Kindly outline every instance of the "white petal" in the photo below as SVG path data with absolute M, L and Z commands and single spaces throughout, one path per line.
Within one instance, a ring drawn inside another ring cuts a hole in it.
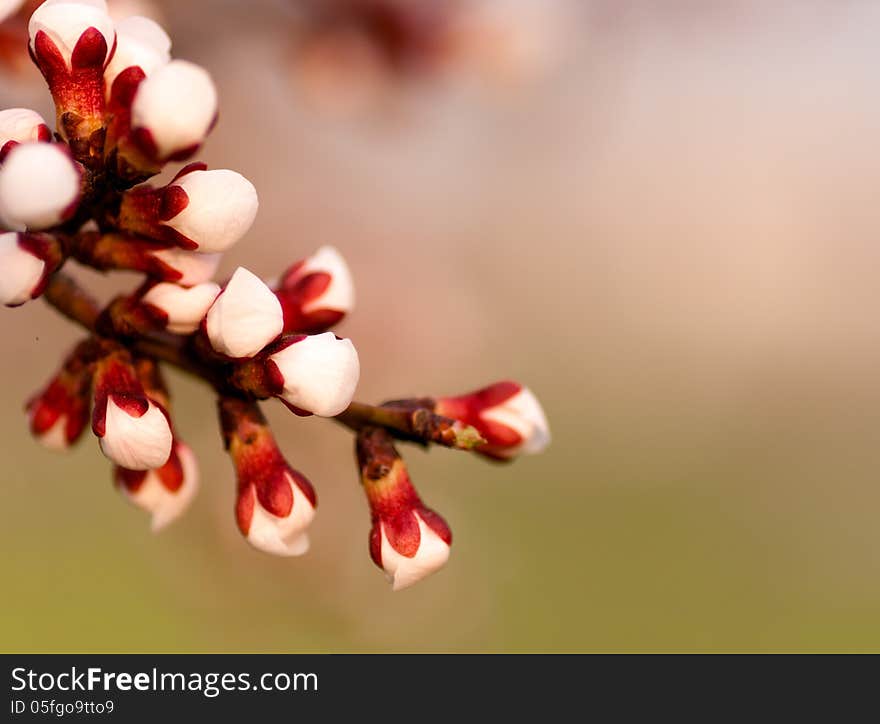
M 151 470 L 137 491 L 132 492 L 124 486 L 120 486 L 123 493 L 134 505 L 152 514 L 151 528 L 153 532 L 158 532 L 176 519 L 188 509 L 199 487 L 199 475 L 198 464 L 194 454 L 188 446 L 182 443 L 176 443 L 176 448 L 183 470 L 183 483 L 177 491 L 172 492 L 164 486 L 155 471 Z
M 178 248 L 170 248 L 170 249 L 154 252 L 153 256 L 183 275 L 176 283 L 185 286 L 195 286 L 210 280 L 216 273 L 222 258 L 222 254 L 208 254 L 185 250 Z
M 41 280 L 45 267 L 45 262 L 29 253 L 18 244 L 18 233 L 0 234 L 0 304 L 12 306 L 17 306 L 31 300 L 33 290 Z
M 57 145 L 45 143 L 25 143 L 13 148 L 0 169 L 0 215 L 11 228 L 45 229 L 60 223 L 64 213 L 78 198 L 80 191 L 80 173 L 72 160 Z
M 549 445 L 551 438 L 548 420 L 538 400 L 528 388 L 522 388 L 519 392 L 500 405 L 484 410 L 481 415 L 482 418 L 510 427 L 520 435 L 523 441 L 514 451 L 510 451 L 511 456 L 519 451 L 528 454 L 536 454 L 541 452 Z
M 220 287 L 216 283 L 207 282 L 190 288 L 183 287 L 173 283 L 160 283 L 156 285 L 143 297 L 142 301 L 163 310 L 168 316 L 167 330 L 175 334 L 190 334 L 196 331 L 207 312 L 220 292 Z
M 10 141 L 22 143 L 38 141 L 41 126 L 47 126 L 45 120 L 37 112 L 24 108 L 14 108 L 0 111 L 0 149 Z
M 283 313 L 280 303 L 274 293 L 257 277 L 246 269 L 239 267 L 224 290 L 216 300 L 207 315 L 207 333 L 215 350 L 230 357 L 247 357 L 255 355 L 270 342 L 280 335 L 283 329 Z
M 184 210 L 172 219 L 164 223 L 196 243 L 202 252 L 223 252 L 240 240 L 250 229 L 255 219 L 259 204 L 256 190 L 251 182 L 236 171 L 222 170 L 194 171 L 183 176 L 174 184 L 186 192 L 189 202 Z
M 313 273 L 325 273 L 331 276 L 332 280 L 327 289 L 318 297 L 310 301 L 302 308 L 306 314 L 318 310 L 333 310 L 349 314 L 354 308 L 355 301 L 354 294 L 354 284 L 350 270 L 346 262 L 338 250 L 331 246 L 323 246 L 307 259 L 297 273 L 297 279 Z
M 283 397 L 290 404 L 320 416 L 331 417 L 339 414 L 347 408 L 353 398 L 359 378 L 360 371 L 358 353 L 349 339 L 338 340 L 332 332 L 310 336 L 285 348 L 271 357 L 283 375 L 285 382 Z
M 286 518 L 281 518 L 269 513 L 255 500 L 253 516 L 247 538 L 249 543 L 256 548 L 268 553 L 281 556 L 299 556 L 307 552 L 310 544 L 306 531 L 314 519 L 316 512 L 310 501 L 295 483 L 291 477 L 286 475 L 292 488 L 294 500 L 291 514 Z
M 101 450 L 108 458 L 121 467 L 131 470 L 151 470 L 163 466 L 169 458 L 172 445 L 172 434 L 166 417 L 158 407 L 151 403 L 146 413 L 140 418 L 133 417 L 117 406 L 111 395 L 107 405 L 105 435 L 100 441 Z
M 381 558 L 384 569 L 392 585 L 392 590 L 397 591 L 409 587 L 442 567 L 448 560 L 451 547 L 429 527 L 416 512 L 420 533 L 420 544 L 415 556 L 409 558 L 398 553 L 391 545 L 387 538 L 383 524 L 381 531 Z
M 105 79 L 108 94 L 115 78 L 124 70 L 137 65 L 148 76 L 170 61 L 171 41 L 164 29 L 155 21 L 145 17 L 134 16 L 125 19 L 116 24 L 117 38 L 117 46 L 116 51 L 105 72 Z
M 42 4 L 31 16 L 29 24 L 30 43 L 32 47 L 39 31 L 45 32 L 55 44 L 69 66 L 74 48 L 84 32 L 91 27 L 96 28 L 103 35 L 107 42 L 108 52 L 113 46 L 115 35 L 114 23 L 107 12 L 106 3 L 97 1 L 83 0 L 65 2 L 61 0 L 51 0 Z
M 147 128 L 152 134 L 160 156 L 164 158 L 202 142 L 209 131 L 217 112 L 217 95 L 215 86 L 208 73 L 202 68 L 186 61 L 174 60 L 157 70 L 139 86 L 132 108 L 132 128 Z

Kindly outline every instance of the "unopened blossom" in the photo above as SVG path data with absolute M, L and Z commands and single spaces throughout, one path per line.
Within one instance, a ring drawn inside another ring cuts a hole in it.
M 184 443 L 175 441 L 168 461 L 160 468 L 152 470 L 128 470 L 117 466 L 114 475 L 115 484 L 130 502 L 151 515 L 151 529 L 157 533 L 183 514 L 189 507 L 197 492 L 199 485 L 199 476 L 198 463 L 192 450 Z
M 213 81 L 204 69 L 192 63 L 181 60 L 173 60 L 157 70 L 139 85 L 131 110 L 132 134 L 136 142 L 145 152 L 158 160 L 181 160 L 190 156 L 202 145 L 217 116 L 217 93 Z
M 0 111 L 0 163 L 5 158 L 15 145 L 23 143 L 41 141 L 50 141 L 52 137 L 51 131 L 42 116 L 32 110 L 23 108 L 15 108 Z
M 28 26 L 31 47 L 43 72 L 47 74 L 46 64 L 55 72 L 56 57 L 69 68 L 96 65 L 104 67 L 115 41 L 115 28 L 104 0 L 47 0 L 32 15 Z M 46 76 L 51 85 L 52 80 Z
M 252 357 L 281 334 L 283 327 L 283 315 L 279 301 L 266 284 L 249 270 L 239 267 L 207 313 L 207 333 L 212 346 L 217 352 L 233 358 Z
M 92 374 L 89 365 L 93 346 L 88 342 L 78 345 L 46 387 L 28 401 L 27 410 L 30 430 L 35 439 L 48 449 L 62 451 L 69 449 L 80 437 L 89 424 Z
M 191 287 L 182 286 L 174 283 L 164 282 L 154 285 L 141 299 L 142 303 L 147 304 L 159 311 L 166 321 L 166 330 L 176 334 L 190 334 L 196 331 L 207 312 L 220 292 L 220 287 L 216 283 L 207 282 Z
M 171 428 L 164 410 L 154 401 L 148 397 L 131 364 L 120 352 L 109 356 L 101 362 L 95 376 L 94 387 L 95 400 L 92 423 L 93 432 L 99 438 L 101 450 L 108 458 L 121 467 L 131 470 L 150 470 L 162 467 L 170 457 L 173 439 Z
M 80 170 L 61 145 L 32 142 L 17 145 L 9 153 L 0 168 L 0 222 L 12 229 L 47 229 L 60 223 L 73 213 L 80 196 Z
M 184 286 L 195 286 L 208 281 L 214 277 L 222 259 L 222 255 L 196 252 L 175 248 L 159 249 L 148 252 L 148 256 L 152 257 L 170 273 L 173 273 L 173 280 L 177 283 Z
M 105 72 L 106 89 L 109 94 L 113 83 L 120 73 L 130 67 L 139 67 L 147 77 L 170 61 L 171 41 L 164 29 L 152 19 L 138 16 L 124 18 L 116 24 L 117 46 L 114 54 Z
M 366 428 L 358 435 L 357 452 L 362 482 L 370 509 L 372 524 L 370 535 L 370 554 L 375 564 L 384 570 L 393 590 L 397 591 L 411 586 L 444 566 L 449 558 L 452 534 L 443 518 L 423 504 L 410 479 L 407 467 L 397 452 L 387 432 L 378 428 Z
M 435 413 L 461 421 L 476 428 L 488 442 L 477 451 L 488 456 L 500 459 L 510 459 L 521 453 L 534 454 L 542 452 L 550 443 L 550 433 L 548 421 L 540 403 L 530 390 L 516 382 L 504 381 L 462 396 L 437 398 Z
M 141 186 L 125 194 L 120 213 L 120 224 L 126 230 L 158 239 L 172 241 L 184 249 L 213 253 L 226 251 L 246 234 L 254 222 L 259 205 L 257 193 L 252 183 L 240 174 L 230 170 L 206 170 L 204 164 L 192 164 L 185 169 L 166 187 L 155 189 L 149 186 Z
M 254 403 L 228 397 L 220 402 L 221 422 L 227 449 L 235 465 L 238 483 L 238 494 L 235 513 L 239 529 L 253 547 L 268 553 L 281 556 L 296 556 L 304 554 L 309 548 L 308 529 L 315 516 L 317 501 L 315 491 L 308 479 L 289 465 L 281 453 L 264 417 Z
M 336 325 L 353 310 L 355 301 L 354 286 L 350 269 L 342 256 L 334 246 L 323 246 L 310 256 L 293 265 L 283 276 L 276 291 L 284 312 L 284 331 L 311 334 L 324 331 Z
M 0 304 L 12 307 L 21 305 L 40 295 L 46 283 L 48 273 L 54 271 L 60 258 L 60 252 L 54 240 L 45 236 L 15 232 L 0 234 Z
M 328 332 L 317 335 L 298 335 L 285 339 L 272 348 L 268 359 L 272 369 L 270 374 L 280 388 L 277 394 L 289 405 L 298 410 L 326 417 L 332 417 L 344 411 L 352 401 L 360 377 L 360 367 L 358 354 L 351 340 L 338 338 L 332 333 Z

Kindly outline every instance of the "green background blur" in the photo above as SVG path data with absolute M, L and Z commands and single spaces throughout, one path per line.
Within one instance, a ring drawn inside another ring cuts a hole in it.
M 351 436 L 329 421 L 293 419 L 280 405 L 266 405 L 286 455 L 314 482 L 321 500 L 307 557 L 277 560 L 248 548 L 234 526 L 232 469 L 221 448 L 212 398 L 199 384 L 174 375 L 176 426 L 201 457 L 202 489 L 189 513 L 160 535 L 112 489 L 109 466 L 89 439 L 67 458 L 46 453 L 29 439 L 21 408 L 79 334 L 39 304 L 0 314 L 5 351 L 0 360 L 0 511 L 0 648 L 5 651 L 180 652 L 866 651 L 880 649 L 880 451 L 880 215 L 878 211 L 880 90 L 876 82 L 880 6 L 862 2 L 589 2 L 557 72 L 518 90 L 439 85 L 404 89 L 396 102 L 357 118 L 330 118 L 302 103 L 289 81 L 289 37 L 273 3 L 187 2 L 165 7 L 178 54 L 208 66 L 221 88 L 221 122 L 203 157 L 214 167 L 236 168 L 254 181 L 262 198 L 258 223 L 224 263 L 224 273 L 241 263 L 268 278 L 324 242 L 338 246 L 350 261 L 358 287 L 358 310 L 341 330 L 357 343 L 362 362 L 362 400 L 462 391 L 505 376 L 526 381 L 544 402 L 555 438 L 548 453 L 502 468 L 451 450 L 407 451 L 412 474 L 427 503 L 445 515 L 456 536 L 449 566 L 415 588 L 393 595 L 367 555 L 368 514 L 355 472 Z M 47 106 L 33 78 L 0 79 L 2 105 Z M 105 293 L 132 284 L 83 275 Z

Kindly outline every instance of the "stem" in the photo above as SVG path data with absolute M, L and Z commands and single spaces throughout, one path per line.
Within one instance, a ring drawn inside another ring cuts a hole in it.
M 426 445 L 432 443 L 467 451 L 485 443 L 476 429 L 449 418 L 437 415 L 420 401 L 418 405 L 408 407 L 391 403 L 386 406 L 376 406 L 354 402 L 334 420 L 356 432 L 368 427 L 381 427 L 392 433 L 396 438 Z M 186 338 L 164 333 L 148 335 L 140 334 L 128 342 L 128 346 L 136 353 L 163 361 L 211 385 L 222 395 L 242 396 L 242 392 L 229 383 L 224 372 L 196 354 Z M 97 302 L 71 277 L 61 272 L 56 272 L 49 282 L 43 296 L 52 307 L 93 334 L 101 335 L 98 329 L 102 312 Z

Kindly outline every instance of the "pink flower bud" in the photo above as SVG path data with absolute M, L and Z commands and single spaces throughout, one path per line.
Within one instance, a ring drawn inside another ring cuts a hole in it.
M 10 307 L 22 305 L 39 295 L 45 279 L 46 263 L 27 243 L 27 235 L 12 232 L 0 235 L 0 303 Z
M 279 301 L 269 288 L 257 276 L 240 266 L 207 314 L 207 334 L 214 349 L 220 353 L 234 358 L 251 357 L 280 335 L 283 327 L 283 315 Z
M 145 17 L 133 16 L 118 22 L 116 26 L 117 47 L 112 59 L 105 72 L 106 89 L 109 94 L 114 81 L 121 72 L 131 67 L 139 67 L 147 77 L 170 61 L 171 41 L 164 29 L 153 20 Z
M 226 251 L 241 239 L 250 229 L 256 217 L 259 205 L 258 196 L 253 184 L 240 174 L 230 170 L 204 170 L 198 168 L 180 176 L 162 192 L 166 201 L 163 205 L 164 213 L 161 224 L 177 233 L 182 246 L 209 253 Z
M 479 452 L 493 458 L 507 460 L 521 453 L 534 454 L 542 452 L 549 444 L 551 438 L 548 421 L 539 402 L 530 390 L 515 382 L 506 381 L 497 383 L 477 391 L 458 397 L 437 398 L 435 412 L 475 427 L 487 441 L 487 445 L 477 448 Z
M 287 403 L 298 410 L 326 417 L 332 417 L 341 413 L 350 405 L 358 383 L 360 372 L 359 357 L 350 339 L 338 339 L 334 334 L 329 332 L 312 336 L 299 335 L 284 340 L 272 349 L 269 358 L 270 374 L 281 391 L 277 394 Z
M 443 518 L 423 504 L 410 479 L 405 463 L 400 457 L 387 433 L 375 428 L 367 428 L 358 435 L 357 452 L 363 483 L 371 513 L 370 554 L 375 564 L 384 570 L 394 592 L 409 587 L 442 567 L 449 558 L 452 534 Z
M 22 108 L 16 108 L 0 111 L 0 163 L 4 159 L 15 145 L 23 143 L 38 141 L 46 142 L 51 140 L 52 134 L 44 119 L 34 111 Z
M 285 332 L 316 334 L 325 331 L 339 323 L 354 307 L 354 286 L 349 268 L 340 253 L 333 246 L 323 246 L 310 257 L 292 266 L 285 274 L 276 293 L 281 301 L 285 319 Z
M 29 24 L 30 45 L 38 64 L 51 83 L 51 76 L 60 63 L 68 69 L 97 66 L 103 69 L 115 42 L 114 24 L 107 11 L 106 3 L 101 0 L 47 0 L 32 15 Z
M 141 301 L 155 308 L 167 318 L 166 328 L 170 333 L 186 335 L 194 333 L 199 327 L 202 320 L 220 292 L 220 287 L 216 283 L 208 282 L 189 288 L 166 282 L 156 284 L 142 297 Z
M 150 470 L 162 467 L 170 457 L 173 439 L 170 424 L 163 409 L 147 397 L 130 363 L 116 355 L 111 355 L 99 364 L 95 378 L 95 401 L 92 422 L 93 431 L 100 440 L 100 446 L 104 455 L 121 467 L 131 470 Z
M 213 125 L 217 115 L 217 96 L 216 89 L 208 73 L 197 65 L 181 60 L 174 60 L 160 68 L 140 84 L 133 102 L 131 122 L 133 138 L 146 154 L 158 160 L 182 160 L 192 155 L 201 146 Z
M 151 527 L 154 532 L 158 532 L 176 519 L 188 509 L 198 489 L 199 481 L 199 474 L 197 461 L 191 449 L 183 443 L 175 441 L 168 461 L 160 469 L 141 471 L 128 470 L 117 466 L 114 473 L 115 483 L 131 503 L 152 515 Z
M 12 229 L 46 229 L 59 224 L 74 212 L 80 195 L 80 170 L 59 144 L 33 143 L 16 145 L 9 153 L 0 169 L 0 220 Z

